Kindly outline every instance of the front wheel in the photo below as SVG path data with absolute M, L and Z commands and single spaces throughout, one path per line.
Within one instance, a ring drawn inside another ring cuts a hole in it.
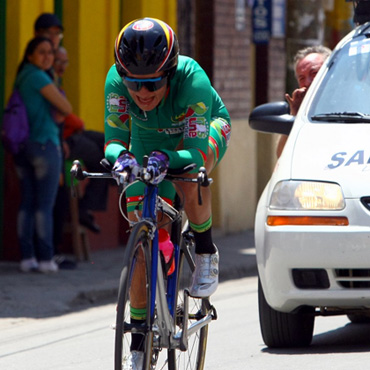
M 308 346 L 312 342 L 315 315 L 314 317 L 314 307 L 308 307 L 296 313 L 286 313 L 277 311 L 270 307 L 267 302 L 264 294 L 260 280 L 258 280 L 258 291 L 259 313 L 261 333 L 265 344 L 269 347 L 281 348 L 298 347 Z
M 152 242 L 149 236 L 149 229 L 146 223 L 142 222 L 135 225 L 131 233 L 126 247 L 120 281 L 118 297 L 115 338 L 115 370 L 122 370 L 124 364 L 129 358 L 131 354 L 131 350 L 139 350 L 144 352 L 144 358 L 142 370 L 151 370 L 153 333 L 149 331 L 150 325 L 149 309 L 151 294 L 150 290 L 151 282 L 151 246 Z
M 168 370 L 183 370 L 187 369 L 200 370 L 204 369 L 208 332 L 208 324 L 188 338 L 188 348 L 185 352 L 178 349 L 173 349 L 168 351 Z M 183 252 L 181 250 L 179 265 L 179 277 L 177 293 L 177 301 L 175 319 L 176 332 L 183 329 L 184 325 L 190 326 L 190 325 L 206 315 L 208 311 L 206 300 L 197 298 L 189 297 L 189 319 L 184 324 L 184 289 L 189 287 L 191 280 L 191 269 Z

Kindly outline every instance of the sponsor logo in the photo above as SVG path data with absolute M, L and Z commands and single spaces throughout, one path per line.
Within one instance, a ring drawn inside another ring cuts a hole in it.
M 123 96 L 118 96 L 120 95 L 114 93 L 110 93 L 107 97 L 106 102 L 108 111 L 111 113 L 124 113 L 128 112 L 129 108 L 129 105 L 127 99 Z
M 154 23 L 148 20 L 141 20 L 136 22 L 135 22 L 132 28 L 136 31 L 146 31 L 154 27 Z
M 208 108 L 203 102 L 199 102 L 189 107 L 186 112 L 182 113 L 177 116 L 176 116 L 171 120 L 175 122 L 182 121 L 186 118 L 193 116 L 194 114 L 197 115 L 203 115 L 207 112 Z
M 125 131 L 129 131 L 129 115 L 127 114 L 120 115 L 114 114 L 110 114 L 106 119 L 107 124 L 111 127 L 121 129 Z
M 191 117 L 187 120 L 187 124 L 185 127 L 185 138 L 207 138 L 209 133 L 206 119 L 203 117 Z

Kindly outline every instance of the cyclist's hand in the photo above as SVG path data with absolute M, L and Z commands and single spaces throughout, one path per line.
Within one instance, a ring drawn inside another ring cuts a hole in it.
M 169 157 L 164 152 L 158 151 L 152 151 L 148 159 L 147 172 L 151 177 L 150 182 L 153 184 L 159 184 L 164 178 L 167 173 L 167 172 L 169 165 Z
M 114 164 L 112 171 L 113 177 L 119 182 L 119 178 L 118 174 L 124 172 L 126 172 L 128 176 L 128 182 L 131 182 L 135 180 L 137 174 L 138 174 L 140 167 L 135 157 L 131 152 L 127 151 L 125 151 L 119 156 Z

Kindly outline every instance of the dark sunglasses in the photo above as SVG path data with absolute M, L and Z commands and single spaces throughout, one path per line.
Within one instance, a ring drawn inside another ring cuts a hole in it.
M 129 89 L 134 91 L 138 91 L 143 87 L 145 86 L 149 91 L 153 92 L 159 89 L 165 85 L 167 84 L 167 75 L 164 75 L 157 78 L 141 79 L 132 78 L 128 77 L 122 77 L 122 80 L 125 86 Z

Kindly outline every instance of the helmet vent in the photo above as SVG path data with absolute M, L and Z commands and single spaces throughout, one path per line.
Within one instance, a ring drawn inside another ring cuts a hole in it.
M 154 44 L 154 47 L 156 47 L 161 44 L 162 40 L 162 36 L 159 36 L 156 40 Z
M 151 55 L 148 59 L 146 63 L 149 67 L 150 66 L 155 63 L 155 55 Z
M 144 42 L 144 38 L 142 37 L 140 37 L 139 41 L 139 45 L 140 53 L 144 53 L 145 44 Z

